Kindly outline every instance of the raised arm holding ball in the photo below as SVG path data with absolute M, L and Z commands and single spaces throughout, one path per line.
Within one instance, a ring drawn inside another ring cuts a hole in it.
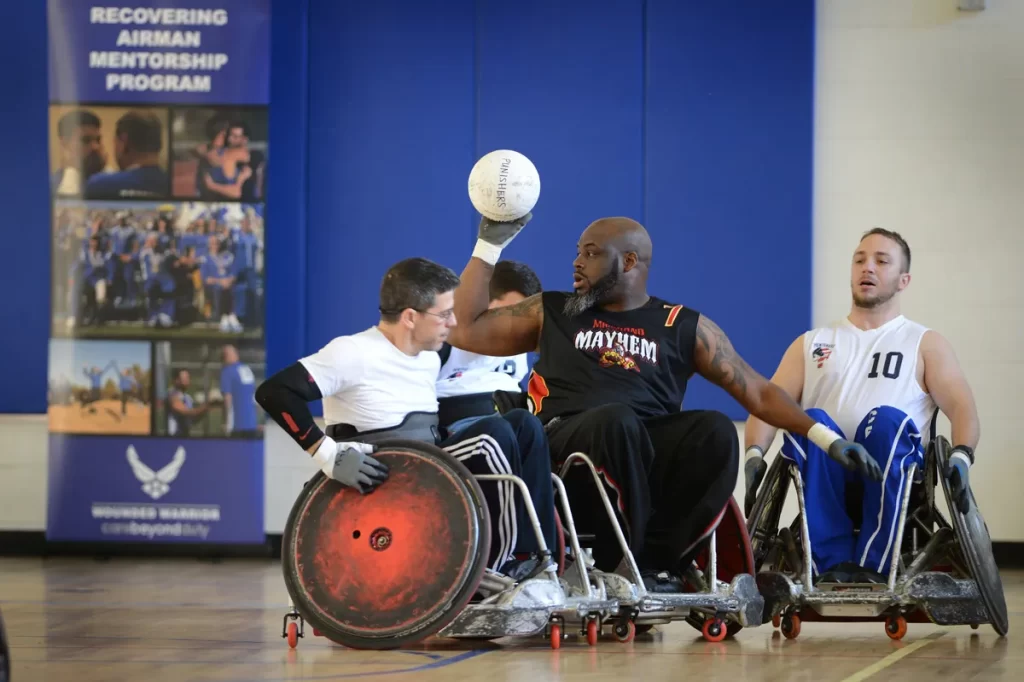
M 477 245 L 456 289 L 454 308 L 461 324 L 451 332 L 450 344 L 468 351 L 491 355 L 508 355 L 536 350 L 541 354 L 529 380 L 530 409 L 547 427 L 553 463 L 558 467 L 572 452 L 585 452 L 602 474 L 649 591 L 682 592 L 682 573 L 721 518 L 738 478 L 739 446 L 736 428 L 725 414 L 707 410 L 680 410 L 688 379 L 695 372 L 722 387 L 750 412 L 766 422 L 808 437 L 844 466 L 876 481 L 882 477 L 878 466 L 860 445 L 845 440 L 810 417 L 783 391 L 749 367 L 716 324 L 698 312 L 647 294 L 646 285 L 652 254 L 652 241 L 643 226 L 627 217 L 603 218 L 588 226 L 578 241 L 574 270 L 574 293 L 547 291 L 508 307 L 488 309 L 488 282 L 501 253 L 530 220 L 540 187 L 535 167 L 521 154 L 502 150 L 481 158 L 471 175 L 470 196 L 482 217 Z M 565 482 L 573 500 L 591 499 L 593 512 L 579 514 L 580 531 L 597 535 L 594 557 L 601 570 L 614 570 L 622 557 L 588 475 L 575 479 L 570 475 Z

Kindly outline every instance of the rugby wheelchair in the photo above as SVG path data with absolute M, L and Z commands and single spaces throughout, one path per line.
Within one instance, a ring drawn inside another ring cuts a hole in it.
M 790 640 L 799 636 L 802 622 L 883 621 L 888 637 L 898 641 L 906 635 L 909 622 L 972 626 L 989 623 L 1001 637 L 1008 632 L 1008 616 L 1004 594 L 985 522 L 971 491 L 969 513 L 963 514 L 953 505 L 944 472 L 952 449 L 948 440 L 933 431 L 921 473 L 912 468 L 907 479 L 914 482 L 903 493 L 894 544 L 900 551 L 892 551 L 886 584 L 814 582 L 803 485 L 798 468 L 778 453 L 765 475 L 748 515 L 747 527 L 752 546 L 758 589 L 765 599 L 764 622 L 770 621 Z M 796 490 L 798 506 L 797 518 L 788 526 L 778 527 L 790 483 Z M 949 519 L 935 504 L 938 487 L 947 501 Z M 859 512 L 850 514 L 859 527 Z
M 596 569 L 592 553 L 595 536 L 578 534 L 574 523 L 563 531 L 572 541 L 572 551 L 566 560 L 568 577 L 587 577 L 601 599 L 613 599 L 619 607 L 612 614 L 594 614 L 581 625 L 592 644 L 604 625 L 610 625 L 615 638 L 622 642 L 632 641 L 636 635 L 648 632 L 656 625 L 682 620 L 701 632 L 706 641 L 719 642 L 739 632 L 743 627 L 760 625 L 763 603 L 754 579 L 753 556 L 742 513 L 731 496 L 705 537 L 696 545 L 694 557 L 684 574 L 686 592 L 674 594 L 648 592 L 606 489 L 593 462 L 585 453 L 577 452 L 568 456 L 559 469 L 558 488 L 561 498 L 565 498 L 565 483 L 571 474 L 588 479 L 598 493 L 610 529 L 615 535 L 622 559 L 613 572 Z M 497 410 L 502 413 L 515 408 L 528 408 L 526 394 L 498 391 L 493 395 Z
M 368 496 L 345 487 L 317 472 L 305 485 L 291 509 L 282 540 L 283 573 L 292 608 L 283 618 L 282 635 L 294 649 L 310 623 L 314 634 L 354 649 L 393 649 L 415 644 L 431 637 L 477 639 L 545 636 L 556 650 L 574 629 L 593 647 L 605 626 L 610 626 L 617 641 L 628 642 L 657 623 L 686 620 L 710 641 L 720 641 L 747 625 L 760 625 L 763 605 L 752 576 L 753 557 L 739 508 L 732 502 L 723 510 L 718 528 L 708 536 L 687 576 L 692 593 L 674 595 L 648 594 L 593 464 L 582 452 L 567 460 L 563 472 L 574 464 L 586 465 L 593 476 L 624 553 L 627 575 L 597 571 L 585 541 L 594 539 L 578 535 L 562 477 L 553 473 L 559 546 L 547 549 L 528 489 L 518 476 L 475 476 L 444 450 L 419 441 L 390 438 L 378 441 L 375 457 L 389 465 L 390 479 Z M 554 560 L 550 569 L 519 583 L 485 567 L 492 536 L 487 506 L 478 481 L 511 480 L 523 498 L 543 554 Z M 523 405 L 517 394 L 494 396 L 498 413 Z M 710 586 L 708 575 L 718 575 Z
M 618 604 L 597 592 L 582 572 L 574 578 L 565 574 L 566 539 L 572 555 L 580 551 L 570 509 L 560 480 L 552 474 L 556 495 L 556 524 L 564 530 L 555 549 L 547 547 L 527 485 L 520 477 L 509 475 L 475 475 L 445 450 L 419 440 L 360 434 L 360 440 L 378 445 L 374 456 L 390 468 L 389 480 L 368 496 L 343 486 L 318 472 L 306 483 L 291 510 L 282 539 L 283 574 L 293 609 L 284 618 L 282 634 L 295 649 L 308 621 L 315 634 L 354 649 L 393 649 L 411 645 L 431 637 L 477 639 L 547 635 L 555 649 L 562 643 L 566 623 L 578 623 L 592 646 L 597 642 L 597 623 L 618 611 Z M 486 567 L 491 541 L 491 527 L 486 501 L 478 482 L 485 480 L 511 481 L 523 499 L 547 569 L 520 582 Z

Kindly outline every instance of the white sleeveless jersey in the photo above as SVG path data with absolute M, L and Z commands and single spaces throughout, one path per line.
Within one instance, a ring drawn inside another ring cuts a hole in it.
M 804 335 L 804 360 L 805 364 L 802 403 L 804 409 L 818 408 L 824 410 L 842 430 L 847 439 L 854 440 L 858 426 L 871 409 L 883 405 L 897 408 L 909 415 L 921 434 L 923 444 L 927 444 L 936 407 L 930 395 L 924 392 L 917 379 L 919 347 L 927 328 L 900 315 L 876 330 L 861 330 L 845 319 L 828 327 L 813 329 Z
M 452 347 L 449 357 L 439 371 L 436 388 L 438 398 L 442 398 L 492 392 L 498 390 L 521 392 L 520 383 L 526 375 L 528 364 L 527 353 L 509 357 L 499 357 L 480 355 Z

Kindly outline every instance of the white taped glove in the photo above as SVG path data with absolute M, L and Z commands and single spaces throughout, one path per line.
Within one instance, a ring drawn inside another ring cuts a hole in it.
M 493 221 L 483 216 L 479 225 L 478 240 L 472 255 L 481 259 L 493 266 L 500 258 L 502 250 L 511 242 L 532 218 L 532 212 L 514 221 L 502 222 Z

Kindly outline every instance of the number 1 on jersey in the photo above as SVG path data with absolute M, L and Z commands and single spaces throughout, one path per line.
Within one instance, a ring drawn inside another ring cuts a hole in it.
M 890 352 L 886 354 L 884 365 L 882 369 L 882 375 L 887 378 L 894 379 L 898 378 L 902 367 L 903 355 L 901 352 Z M 878 368 L 881 358 L 881 352 L 872 354 L 872 366 L 868 376 L 870 378 L 877 378 L 878 374 Z

